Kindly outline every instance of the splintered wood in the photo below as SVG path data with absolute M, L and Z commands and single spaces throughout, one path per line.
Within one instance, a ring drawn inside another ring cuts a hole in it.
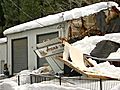
M 69 39 L 78 37 L 80 39 L 84 38 L 86 36 L 102 35 L 109 33 L 109 30 L 108 30 L 111 24 L 110 24 L 112 20 L 116 19 L 120 17 L 120 11 L 115 7 L 111 7 L 111 8 L 98 12 L 99 13 L 92 14 L 88 16 L 81 17 L 77 19 L 70 20 L 69 23 L 70 27 L 69 25 L 69 36 L 68 34 Z M 111 29 L 113 32 L 117 30 L 113 30 L 116 28 L 115 27 L 111 27 L 113 28 Z

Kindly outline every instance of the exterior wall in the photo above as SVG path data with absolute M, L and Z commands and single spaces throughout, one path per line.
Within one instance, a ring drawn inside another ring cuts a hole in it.
M 12 48 L 11 50 L 12 46 L 12 42 L 11 41 L 15 39 L 18 39 L 26 37 L 28 38 L 28 69 L 31 70 L 32 70 L 37 68 L 37 55 L 35 54 L 33 50 L 37 49 L 36 48 L 37 41 L 36 37 L 37 39 L 37 35 L 48 33 L 53 33 L 51 32 L 59 31 L 59 36 L 64 36 L 62 32 L 66 30 L 62 29 L 60 25 L 62 24 L 56 24 L 58 25 L 48 26 L 50 27 L 39 28 L 32 30 L 27 31 L 13 34 L 7 35 L 8 39 L 8 67 L 11 75 L 12 73 Z
M 3 73 L 4 65 L 7 61 L 7 44 L 6 43 L 2 43 L 1 45 L 0 43 L 0 74 Z

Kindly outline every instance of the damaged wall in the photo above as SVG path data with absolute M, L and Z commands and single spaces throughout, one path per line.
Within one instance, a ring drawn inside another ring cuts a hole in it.
M 80 39 L 84 38 L 86 36 L 101 35 L 103 35 L 109 33 L 113 33 L 120 32 L 120 14 L 119 10 L 116 9 L 118 8 L 113 7 L 111 8 L 110 8 L 106 10 L 101 11 L 97 13 L 89 15 L 89 16 L 82 17 L 78 19 L 69 21 L 70 26 L 69 29 L 69 39 L 72 38 L 76 38 L 76 37 Z

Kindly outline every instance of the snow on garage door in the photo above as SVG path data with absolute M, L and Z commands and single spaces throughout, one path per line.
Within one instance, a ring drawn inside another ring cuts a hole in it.
M 23 39 L 18 39 L 12 40 L 12 73 L 16 73 L 20 72 L 20 71 L 28 68 L 28 49 L 27 38 L 21 38 Z

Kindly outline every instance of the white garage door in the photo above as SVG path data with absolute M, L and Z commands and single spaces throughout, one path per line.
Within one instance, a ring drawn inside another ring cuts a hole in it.
M 20 72 L 20 71 L 28 68 L 28 47 L 27 38 L 24 38 L 20 39 L 12 40 L 12 73 L 16 73 Z

